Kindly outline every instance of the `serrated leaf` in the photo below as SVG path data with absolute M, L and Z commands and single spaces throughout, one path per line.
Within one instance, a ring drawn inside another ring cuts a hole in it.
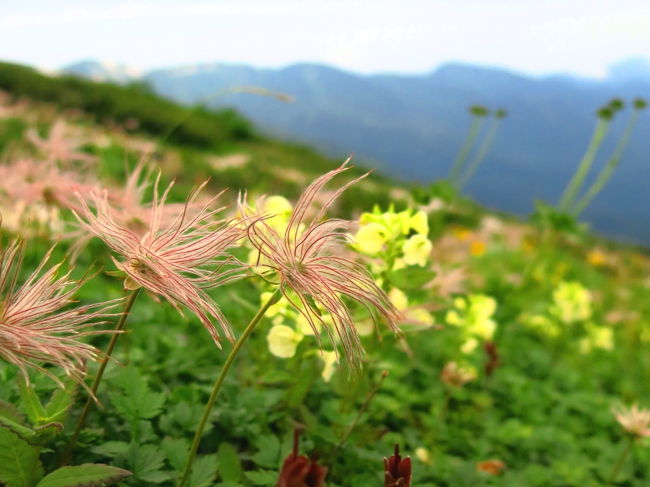
M 64 383 L 65 387 L 56 389 L 52 395 L 49 402 L 44 407 L 46 418 L 46 422 L 62 422 L 73 403 L 79 385 L 71 379 Z
M 125 442 L 119 441 L 109 441 L 93 448 L 92 451 L 97 454 L 102 455 L 113 458 L 121 455 L 122 456 L 126 457 L 129 450 L 129 444 Z
M 20 404 L 30 420 L 33 424 L 39 424 L 42 420 L 46 418 L 46 413 L 38 395 L 31 384 L 27 384 L 24 379 L 19 380 Z
M 278 472 L 267 470 L 261 470 L 259 471 L 251 471 L 245 473 L 246 477 L 255 485 L 266 486 L 272 486 L 276 484 L 278 476 Z
M 189 483 L 191 487 L 210 487 L 213 483 L 217 473 L 218 467 L 218 460 L 216 455 L 206 455 L 197 459 L 193 464 Z
M 77 466 L 69 466 L 63 467 L 47 475 L 38 483 L 36 487 L 99 487 L 113 485 L 130 476 L 132 472 L 112 466 L 101 464 L 84 464 Z
M 133 368 L 125 368 L 114 381 L 123 392 L 115 392 L 111 394 L 111 401 L 117 409 L 132 420 L 143 419 L 150 419 L 157 416 L 161 413 L 165 400 L 164 394 L 151 392 L 146 381 L 139 371 Z
M 158 483 L 168 480 L 170 476 L 168 473 L 161 470 L 164 464 L 165 456 L 158 446 L 152 445 L 142 445 L 131 444 L 128 459 L 129 465 L 133 472 L 134 477 L 147 482 Z
M 21 425 L 25 426 L 25 416 L 12 404 L 5 401 L 0 401 L 0 416 L 1 416 Z
M 5 487 L 33 487 L 43 475 L 44 471 L 39 458 L 41 448 L 30 444 L 12 432 L 4 428 L 0 428 L 0 483 L 4 483 Z
M 185 439 L 180 438 L 174 439 L 168 437 L 163 440 L 161 445 L 164 452 L 171 467 L 178 471 L 181 471 L 184 465 L 187 453 L 190 447 L 189 442 Z
M 258 438 L 255 443 L 258 450 L 252 458 L 253 461 L 258 465 L 263 467 L 272 468 L 276 467 L 279 461 L 280 451 L 281 445 L 279 440 L 277 437 L 270 435 L 265 435 Z
M 225 442 L 220 444 L 218 451 L 219 469 L 219 474 L 222 480 L 226 482 L 240 482 L 243 476 L 243 471 L 237 451 L 231 444 Z
M 11 432 L 25 441 L 30 444 L 35 445 L 35 434 L 34 430 L 3 416 L 0 416 L 0 428 L 7 430 Z

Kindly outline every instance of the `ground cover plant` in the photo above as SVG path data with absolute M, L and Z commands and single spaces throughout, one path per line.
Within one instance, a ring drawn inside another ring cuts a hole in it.
M 415 190 L 325 159 L 305 149 L 269 141 L 229 139 L 219 150 L 180 144 L 166 136 L 98 125 L 86 115 L 4 94 L 0 105 L 2 250 L 0 288 L 0 482 L 8 486 L 140 485 L 235 486 L 271 485 L 388 486 L 637 486 L 650 481 L 650 392 L 649 258 L 644 250 L 611 243 L 592 236 L 563 208 L 541 207 L 531 224 L 483 211 L 445 184 Z

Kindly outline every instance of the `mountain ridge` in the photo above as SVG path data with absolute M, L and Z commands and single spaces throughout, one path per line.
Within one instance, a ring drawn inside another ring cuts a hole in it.
M 424 183 L 445 177 L 470 124 L 467 107 L 475 103 L 508 110 L 509 116 L 504 122 L 492 150 L 467 188 L 468 193 L 486 206 L 520 214 L 530 212 L 535 198 L 555 202 L 583 154 L 595 123 L 595 113 L 599 106 L 616 96 L 629 99 L 635 96 L 650 98 L 650 83 L 646 80 L 642 62 L 612 72 L 603 80 L 562 75 L 531 77 L 505 70 L 455 63 L 445 65 L 423 75 L 384 74 L 361 75 L 313 63 L 298 64 L 279 69 L 259 69 L 244 65 L 208 63 L 199 66 L 147 71 L 140 80 L 149 83 L 157 93 L 187 104 L 193 104 L 219 92 L 223 93 L 208 104 L 215 107 L 232 106 L 269 134 L 309 143 L 333 156 L 341 156 L 351 153 L 399 179 Z M 650 161 L 643 140 L 650 140 L 650 125 L 647 114 L 643 114 L 630 146 L 615 177 L 584 215 L 598 230 L 623 239 L 650 241 L 650 231 L 639 228 L 638 219 L 650 220 L 650 195 L 642 182 L 650 180 Z M 296 101 L 291 104 L 281 104 L 271 98 L 229 93 L 227 89 L 239 85 L 254 85 L 291 95 Z M 623 113 L 613 124 L 597 165 L 611 152 L 614 139 L 620 135 L 627 113 Z

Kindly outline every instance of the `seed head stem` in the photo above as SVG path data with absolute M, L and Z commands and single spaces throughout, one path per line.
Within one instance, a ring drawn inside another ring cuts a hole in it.
M 227 374 L 238 353 L 251 334 L 253 330 L 270 306 L 275 303 L 281 294 L 281 289 L 278 287 L 268 301 L 262 305 L 233 346 L 213 386 L 213 388 L 208 400 L 205 405 L 203 413 L 198 426 L 179 482 L 177 487 L 183 487 L 186 483 L 189 477 L 192 465 L 198 449 L 200 442 L 202 436 L 216 399 L 220 391 Z

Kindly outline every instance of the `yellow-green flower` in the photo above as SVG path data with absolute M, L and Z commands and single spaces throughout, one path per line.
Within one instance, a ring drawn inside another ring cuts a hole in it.
M 409 227 L 415 231 L 419 234 L 427 237 L 429 233 L 429 229 L 428 220 L 427 214 L 423 211 L 419 211 L 409 218 Z
M 478 294 L 471 295 L 466 298 L 456 298 L 454 301 L 454 309 L 448 311 L 446 315 L 446 322 L 451 325 L 457 326 L 461 328 L 466 339 L 462 347 L 463 352 L 469 353 L 475 349 L 478 345 L 478 340 L 487 341 L 492 340 L 496 330 L 497 324 L 492 318 L 497 308 L 497 304 L 495 299 L 485 295 Z
M 379 223 L 368 223 L 368 224 L 361 226 L 354 237 L 355 246 L 360 251 L 369 255 L 375 255 L 383 249 L 383 247 L 387 240 L 385 230 Z
M 289 358 L 294 357 L 297 347 L 304 337 L 303 334 L 286 325 L 275 325 L 270 330 L 267 336 L 268 343 L 270 352 L 274 355 L 280 358 Z
M 433 325 L 434 320 L 430 313 L 423 308 L 419 307 L 409 307 L 409 301 L 407 296 L 404 292 L 397 288 L 393 288 L 388 292 L 388 296 L 391 302 L 398 311 L 402 312 L 404 322 L 412 322 L 418 324 L 422 324 L 430 326 Z
M 578 321 L 583 321 L 589 319 L 592 313 L 591 304 L 591 293 L 580 283 L 573 281 L 569 282 L 565 281 L 560 283 L 553 293 L 553 304 L 550 312 L 564 323 L 572 323 Z
M 531 315 L 525 315 L 521 316 L 520 321 L 532 329 L 541 334 L 554 338 L 560 335 L 562 330 L 557 321 L 552 319 L 545 315 L 541 314 L 533 314 Z
M 326 351 L 324 350 L 319 353 L 319 357 L 320 357 L 324 364 L 323 371 L 322 369 L 321 376 L 325 382 L 329 382 L 332 376 L 336 369 L 336 366 L 338 362 L 338 354 L 334 351 Z
M 404 255 L 404 262 L 408 265 L 414 265 L 425 266 L 432 250 L 432 243 L 428 238 L 420 234 L 416 234 L 407 239 L 402 248 Z
M 262 199 L 258 202 L 258 211 L 263 214 L 268 215 L 268 218 L 265 220 L 268 225 L 278 230 L 284 230 L 286 227 L 291 216 L 293 208 L 290 202 L 282 196 L 277 195 L 273 195 Z
M 395 307 L 398 311 L 404 311 L 408 306 L 408 298 L 404 292 L 397 288 L 393 288 L 388 292 L 388 296 L 391 302 Z
M 595 349 L 608 350 L 612 350 L 614 346 L 613 330 L 609 327 L 601 326 L 590 323 L 586 326 L 587 336 L 580 340 L 579 346 L 582 353 L 588 353 Z

